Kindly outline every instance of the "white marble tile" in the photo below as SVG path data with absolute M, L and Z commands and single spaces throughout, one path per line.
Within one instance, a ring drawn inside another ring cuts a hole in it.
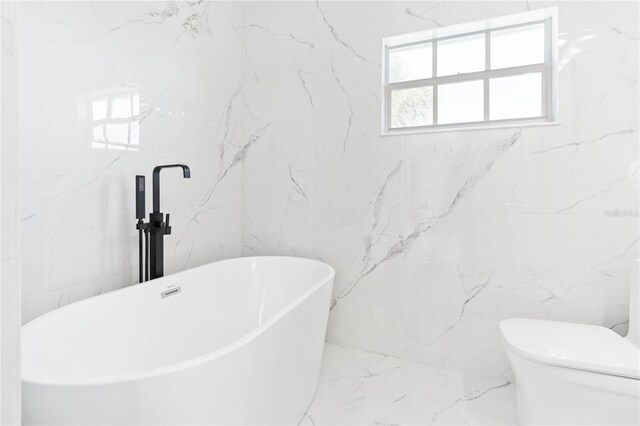
M 19 181 L 17 170 L 19 165 L 18 126 L 18 115 L 17 106 L 19 99 L 19 91 L 16 83 L 19 74 L 18 63 L 17 14 L 15 2 L 3 2 L 0 6 L 0 54 L 2 58 L 0 71 L 2 94 L 0 101 L 1 106 L 0 151 L 0 250 L 0 333 L 2 337 L 0 344 L 0 375 L 2 384 L 0 394 L 0 424 L 19 424 L 21 415 L 20 334 L 21 312 L 21 288 L 19 207 L 20 201 L 18 185 Z
M 328 344 L 325 347 L 320 383 L 316 396 L 304 417 L 301 424 L 467 424 L 516 424 L 515 401 L 515 387 L 510 380 L 494 380 L 450 370 L 433 367 L 384 355 Z

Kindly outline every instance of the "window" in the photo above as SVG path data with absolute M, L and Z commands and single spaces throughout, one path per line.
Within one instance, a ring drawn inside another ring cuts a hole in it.
M 556 8 L 548 8 L 525 13 L 387 38 L 383 39 L 384 55 L 383 133 L 387 133 L 485 126 L 493 126 L 548 122 L 555 120 L 555 70 Z

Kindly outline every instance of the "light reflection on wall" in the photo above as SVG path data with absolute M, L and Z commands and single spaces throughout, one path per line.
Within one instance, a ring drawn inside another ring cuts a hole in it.
M 90 99 L 89 111 L 92 127 L 92 149 L 111 149 L 136 151 L 139 149 L 140 137 L 140 96 L 138 91 L 130 90 L 124 92 L 107 94 L 94 97 Z
M 567 45 L 567 34 L 559 34 L 558 46 L 560 50 L 560 58 L 558 62 L 558 71 L 562 71 L 573 59 L 586 50 L 584 44 L 602 35 L 598 33 L 593 29 L 588 29 L 583 31 L 583 34 L 579 36 L 572 35 L 571 40 Z

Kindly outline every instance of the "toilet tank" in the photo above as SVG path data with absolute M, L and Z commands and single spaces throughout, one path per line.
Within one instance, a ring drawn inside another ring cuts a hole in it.
M 640 347 L 640 315 L 639 311 L 640 307 L 640 259 L 633 259 L 631 263 L 631 268 L 630 297 L 629 329 L 629 330 L 626 338 L 637 347 Z

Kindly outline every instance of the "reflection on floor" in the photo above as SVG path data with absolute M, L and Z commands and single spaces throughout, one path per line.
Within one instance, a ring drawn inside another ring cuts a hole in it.
M 327 425 L 366 424 L 371 425 L 440 424 L 484 424 L 489 425 L 516 424 L 515 386 L 510 381 L 499 381 L 448 370 L 356 349 L 326 343 L 319 388 L 316 396 L 300 424 L 305 425 Z

